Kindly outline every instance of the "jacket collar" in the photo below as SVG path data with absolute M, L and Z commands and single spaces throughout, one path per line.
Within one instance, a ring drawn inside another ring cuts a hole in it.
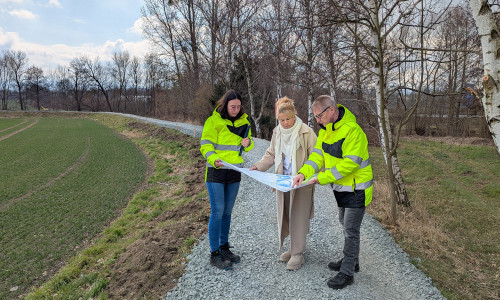
M 332 131 L 339 128 L 340 127 L 344 124 L 348 122 L 356 121 L 355 116 L 344 106 L 340 104 L 336 104 L 339 111 L 339 115 L 338 119 L 334 122 L 332 123 L 328 123 L 325 127 L 321 125 L 320 126 L 322 129 Z

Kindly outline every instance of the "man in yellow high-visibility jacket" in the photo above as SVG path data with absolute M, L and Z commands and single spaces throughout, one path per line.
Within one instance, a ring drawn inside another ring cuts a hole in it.
M 311 106 L 314 116 L 322 128 L 319 133 L 316 145 L 308 160 L 293 179 L 293 186 L 301 185 L 303 181 L 318 173 L 317 177 L 311 179 L 308 183 L 325 185 L 329 183 L 332 187 L 339 211 L 339 220 L 344 230 L 344 239 L 343 258 L 338 261 L 330 262 L 328 267 L 339 272 L 336 276 L 329 279 L 327 283 L 330 288 L 341 289 L 354 282 L 354 272 L 359 272 L 360 228 L 366 206 L 372 201 L 373 183 L 373 174 L 369 160 L 367 136 L 356 122 L 355 116 L 345 107 L 337 104 L 331 96 L 323 95 L 317 98 Z

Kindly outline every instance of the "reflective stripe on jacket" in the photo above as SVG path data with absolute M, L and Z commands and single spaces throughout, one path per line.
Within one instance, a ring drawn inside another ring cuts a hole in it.
M 326 128 L 320 130 L 317 142 L 313 151 L 305 165 L 297 172 L 304 174 L 306 179 L 318 172 L 318 182 L 323 185 L 327 184 L 331 184 L 339 207 L 363 207 L 368 205 L 372 201 L 373 187 L 373 175 L 371 165 L 369 161 L 368 144 L 367 137 L 361 128 L 356 122 L 356 118 L 348 109 L 341 105 L 337 105 L 340 113 L 338 122 L 327 124 Z M 325 171 L 319 172 L 324 165 Z
M 201 144 L 200 151 L 207 161 L 207 166 L 205 176 L 205 180 L 211 182 L 229 182 L 240 181 L 240 173 L 236 171 L 237 175 L 232 172 L 222 171 L 223 168 L 215 168 L 214 164 L 215 160 L 220 159 L 226 162 L 242 167 L 243 165 L 243 159 L 240 153 L 242 139 L 246 137 L 250 138 L 250 143 L 248 147 L 243 147 L 244 152 L 250 151 L 254 146 L 251 136 L 251 131 L 250 124 L 247 118 L 247 114 L 244 114 L 238 119 L 233 122 L 231 120 L 222 118 L 215 109 L 213 113 L 205 122 L 200 143 Z

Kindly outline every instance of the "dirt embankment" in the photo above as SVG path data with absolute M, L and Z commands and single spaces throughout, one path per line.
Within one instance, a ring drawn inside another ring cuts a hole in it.
M 208 199 L 201 199 L 190 202 L 186 205 L 165 213 L 150 224 L 151 230 L 145 233 L 142 238 L 131 244 L 117 260 L 110 271 L 112 279 L 107 288 L 110 299 L 136 299 L 144 296 L 157 298 L 166 295 L 167 291 L 175 287 L 177 279 L 183 274 L 185 260 L 180 250 L 184 245 L 186 239 L 190 237 L 197 237 L 206 233 L 208 221 L 206 208 Z M 156 224 L 167 220 L 173 220 L 171 225 L 164 227 L 157 227 Z

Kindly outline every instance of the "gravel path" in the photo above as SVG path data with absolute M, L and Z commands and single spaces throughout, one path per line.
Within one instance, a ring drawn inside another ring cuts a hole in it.
M 306 261 L 302 268 L 296 271 L 285 270 L 286 263 L 279 262 L 280 249 L 278 244 L 275 195 L 270 188 L 244 175 L 233 212 L 230 239 L 233 251 L 243 259 L 229 271 L 218 270 L 209 264 L 209 244 L 207 235 L 203 236 L 188 257 L 185 273 L 178 281 L 178 286 L 167 294 L 166 299 L 382 299 L 414 300 L 419 299 L 444 299 L 440 292 L 432 283 L 431 279 L 411 264 L 408 255 L 401 250 L 394 241 L 391 234 L 386 230 L 370 215 L 365 215 L 361 228 L 360 272 L 355 274 L 354 284 L 341 290 L 333 290 L 326 285 L 326 281 L 336 273 L 327 268 L 328 262 L 342 257 L 343 236 L 338 220 L 337 206 L 329 186 L 317 186 L 315 196 L 315 216 L 311 223 L 311 231 L 307 238 L 305 257 Z M 261 158 L 270 142 L 255 138 L 255 148 L 244 155 L 245 167 L 249 167 Z M 202 127 L 138 117 L 144 121 L 167 127 L 180 129 L 187 134 L 199 136 Z M 284 247 L 289 244 L 287 239 Z

